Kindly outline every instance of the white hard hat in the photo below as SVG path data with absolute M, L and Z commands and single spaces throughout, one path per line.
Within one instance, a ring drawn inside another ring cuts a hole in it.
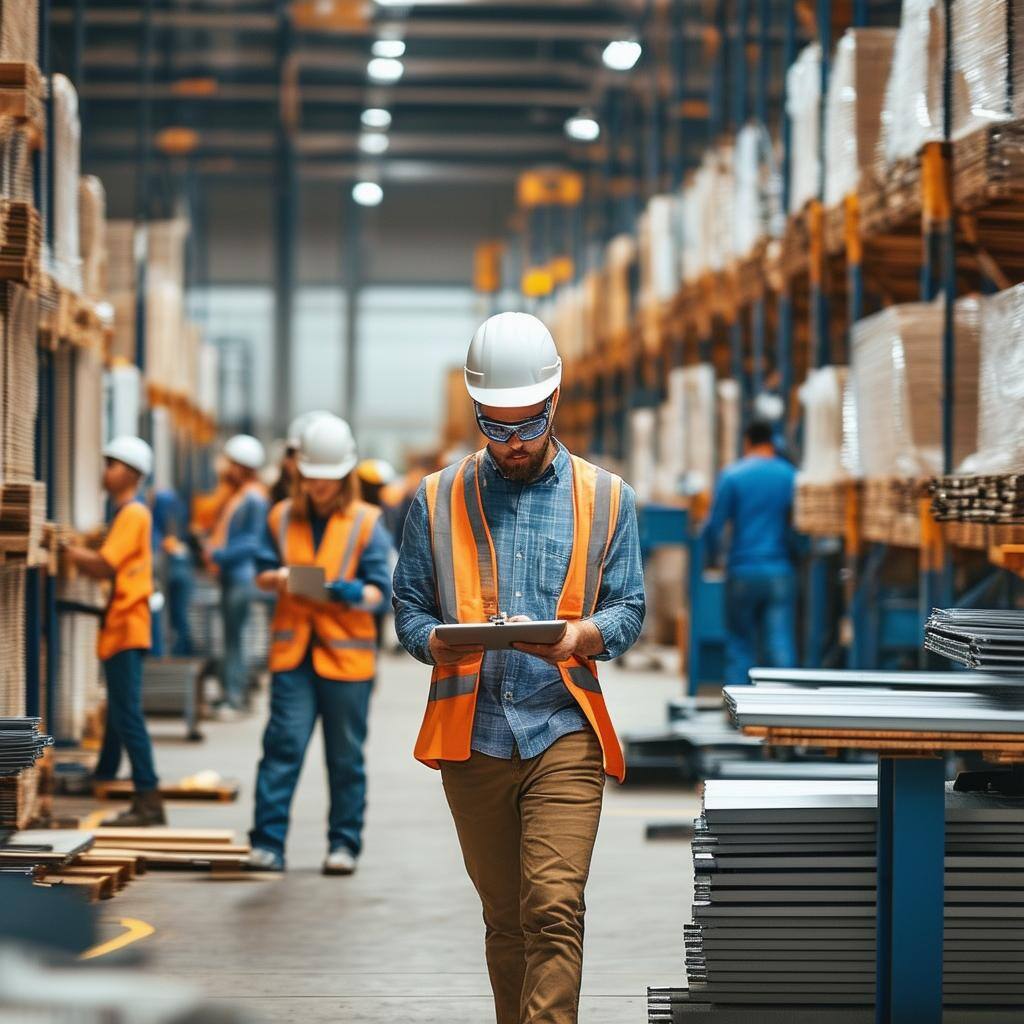
M 562 364 L 553 339 L 545 324 L 532 315 L 506 311 L 491 317 L 480 326 L 470 344 L 464 371 L 467 390 L 474 400 L 484 405 L 502 408 L 513 408 L 532 405 L 547 399 L 560 385 Z
M 342 479 L 350 473 L 359 461 L 355 441 L 348 423 L 333 414 L 325 414 L 315 417 L 307 426 L 303 434 L 297 457 L 297 469 L 302 476 L 311 479 Z
M 102 454 L 104 458 L 114 459 L 125 464 L 145 477 L 151 473 L 153 464 L 153 453 L 149 444 L 140 438 L 133 436 L 120 436 L 110 441 L 103 450 Z
M 286 438 L 286 446 L 291 449 L 296 449 L 300 447 L 303 434 L 307 426 L 315 419 L 322 416 L 334 415 L 325 410 L 315 410 L 300 414 L 293 419 L 289 425 Z
M 224 447 L 224 454 L 232 462 L 252 470 L 259 470 L 265 463 L 265 452 L 264 447 L 258 439 L 250 435 L 240 434 L 232 437 L 227 441 Z

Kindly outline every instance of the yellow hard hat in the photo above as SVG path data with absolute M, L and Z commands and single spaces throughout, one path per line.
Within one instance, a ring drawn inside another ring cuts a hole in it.
M 364 459 L 357 467 L 357 474 L 359 479 L 366 484 L 384 486 L 395 480 L 397 473 L 393 466 L 385 460 L 379 459 Z

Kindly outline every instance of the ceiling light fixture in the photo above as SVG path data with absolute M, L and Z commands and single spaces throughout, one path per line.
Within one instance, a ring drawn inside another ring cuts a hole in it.
M 383 108 L 366 108 L 361 115 L 361 123 L 364 127 L 375 130 L 385 130 L 389 128 L 392 122 L 392 116 L 389 111 Z
M 631 70 L 636 64 L 642 53 L 642 45 L 635 40 L 617 40 L 608 43 L 602 54 L 602 59 L 605 65 L 612 70 L 625 72 Z
M 405 54 L 406 46 L 405 41 L 398 39 L 378 39 L 373 44 L 371 49 L 374 57 L 393 59 L 401 58 Z
M 396 83 L 401 79 L 404 72 L 404 66 L 401 61 L 392 58 L 376 57 L 369 61 L 367 72 L 371 80 L 384 84 Z
M 366 154 L 371 155 L 380 155 L 386 152 L 389 147 L 389 140 L 387 135 L 379 132 L 365 133 L 360 136 L 358 144 L 361 151 Z
M 581 111 L 566 120 L 564 126 L 565 133 L 572 140 L 586 143 L 595 142 L 600 136 L 600 125 L 589 111 Z
M 359 205 L 365 207 L 377 207 L 383 199 L 383 190 L 377 182 L 363 180 L 356 183 L 352 189 L 352 198 Z

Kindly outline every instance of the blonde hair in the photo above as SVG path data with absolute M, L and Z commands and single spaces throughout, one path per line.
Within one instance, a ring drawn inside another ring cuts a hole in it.
M 353 471 L 339 481 L 341 486 L 338 494 L 332 501 L 326 513 L 326 519 L 336 514 L 346 512 L 350 505 L 359 498 L 358 482 Z M 292 504 L 292 513 L 296 518 L 307 520 L 311 518 L 312 510 L 312 504 L 309 498 L 303 490 L 303 481 L 301 476 L 297 476 L 293 485 Z

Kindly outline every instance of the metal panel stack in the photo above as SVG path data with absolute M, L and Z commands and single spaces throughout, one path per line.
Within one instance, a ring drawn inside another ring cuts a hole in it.
M 926 648 L 969 668 L 994 672 L 1013 673 L 1019 678 L 1024 677 L 1024 609 L 996 609 L 934 609 L 926 624 L 925 637 Z
M 705 786 L 703 815 L 697 820 L 694 843 L 694 922 L 684 930 L 690 1002 L 723 1004 L 864 1006 L 872 1004 L 875 990 L 876 784 L 870 781 L 710 781 Z M 1019 949 L 1024 938 L 1020 907 L 1024 899 L 1024 805 L 997 797 L 946 790 L 945 1005 L 1024 1007 L 1024 980 L 1019 971 Z
M 37 781 L 35 765 L 46 747 L 54 742 L 52 737 L 39 732 L 40 719 L 36 718 L 14 717 L 0 717 L 0 842 L 12 832 L 27 825 L 35 805 Z

